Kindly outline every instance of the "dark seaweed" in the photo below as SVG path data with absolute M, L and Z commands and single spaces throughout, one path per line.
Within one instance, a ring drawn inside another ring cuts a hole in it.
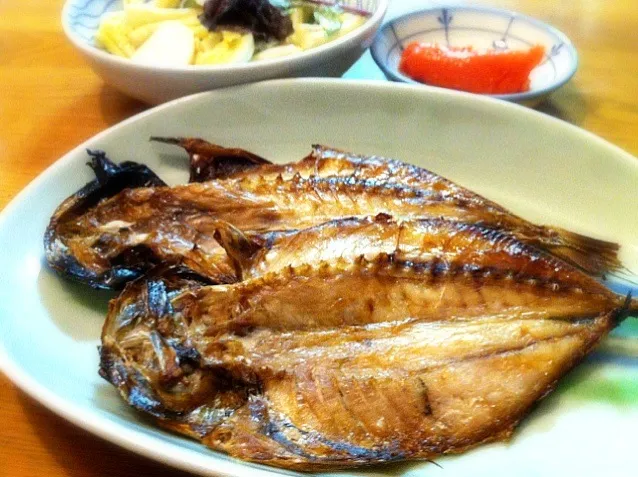
M 202 24 L 211 31 L 218 25 L 235 26 L 249 29 L 257 39 L 267 40 L 272 38 L 281 41 L 294 32 L 291 19 L 267 0 L 208 0 L 204 3 L 203 14 L 199 17 Z

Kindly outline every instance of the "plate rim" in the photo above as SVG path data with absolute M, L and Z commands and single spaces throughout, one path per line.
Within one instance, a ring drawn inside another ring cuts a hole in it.
M 374 80 L 350 80 L 327 78 L 296 78 L 271 80 L 247 85 L 234 86 L 187 96 L 148 109 L 110 127 L 89 138 L 63 155 L 40 173 L 9 202 L 0 212 L 0 230 L 15 211 L 25 200 L 52 173 L 72 161 L 77 154 L 91 144 L 147 117 L 160 114 L 185 104 L 198 102 L 232 89 L 287 88 L 312 86 L 323 89 L 327 88 L 365 90 L 367 94 L 408 94 L 426 96 L 450 97 L 454 100 L 464 99 L 487 108 L 499 108 L 505 111 L 514 111 L 539 121 L 562 128 L 585 141 L 591 141 L 606 149 L 614 159 L 630 165 L 638 171 L 638 159 L 621 148 L 590 132 L 562 120 L 517 104 L 474 94 L 439 88 L 432 88 Z M 293 475 L 286 470 L 255 465 L 226 456 L 215 459 L 215 467 L 206 466 L 199 462 L 183 459 L 193 451 L 185 447 L 179 447 L 176 452 L 175 446 L 151 436 L 139 435 L 128 430 L 123 431 L 120 424 L 108 421 L 97 412 L 85 409 L 71 409 L 68 401 L 41 384 L 16 362 L 10 359 L 4 342 L 0 340 L 0 369 L 16 387 L 43 406 L 67 421 L 96 436 L 129 451 L 169 466 L 202 475 L 217 475 L 228 477 L 242 475 L 249 470 L 253 476 Z

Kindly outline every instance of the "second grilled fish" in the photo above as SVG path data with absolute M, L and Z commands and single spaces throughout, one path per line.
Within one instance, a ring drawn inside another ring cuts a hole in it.
M 507 438 L 536 401 L 552 390 L 561 376 L 574 366 L 636 304 L 613 294 L 587 275 L 508 234 L 475 225 L 437 219 L 402 222 L 383 216 L 334 221 L 274 240 L 255 252 L 243 249 L 232 252 L 245 280 L 231 285 L 203 285 L 191 276 L 167 275 L 134 282 L 112 303 L 102 336 L 101 374 L 116 386 L 128 404 L 155 417 L 163 426 L 199 439 L 208 446 L 246 460 L 292 469 L 313 470 L 339 468 L 460 452 L 482 443 Z M 232 228 L 220 240 L 228 249 L 243 241 Z

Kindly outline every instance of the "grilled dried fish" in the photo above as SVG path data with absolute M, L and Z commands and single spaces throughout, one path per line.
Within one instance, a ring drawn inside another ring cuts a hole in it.
M 244 160 L 245 151 L 237 149 L 237 159 L 228 154 L 219 154 L 220 147 L 200 139 L 188 138 L 152 138 L 159 141 L 181 146 L 190 156 L 191 182 L 200 182 L 213 178 L 238 178 L 256 174 L 264 178 L 274 179 L 278 176 L 289 179 L 297 174 L 304 178 L 315 177 L 353 176 L 362 179 L 375 179 L 380 182 L 401 184 L 411 188 L 434 191 L 442 197 L 453 198 L 458 203 L 477 208 L 484 207 L 486 215 L 492 216 L 481 223 L 499 225 L 517 232 L 519 238 L 548 250 L 593 275 L 598 276 L 620 270 L 622 266 L 617 257 L 618 244 L 594 239 L 559 228 L 535 225 L 513 214 L 499 205 L 425 169 L 399 161 L 377 156 L 363 156 L 320 145 L 314 145 L 311 154 L 299 162 L 290 164 L 274 164 L 257 166 L 257 162 Z
M 196 177 L 225 177 L 218 180 L 173 187 L 158 187 L 127 190 L 98 204 L 81 215 L 61 218 L 57 211 L 47 231 L 45 242 L 48 260 L 52 267 L 93 286 L 106 287 L 121 285 L 121 280 L 110 280 L 111 268 L 131 270 L 148 270 L 152 264 L 170 261 L 182 263 L 220 283 L 230 283 L 238 280 L 231 265 L 214 238 L 219 220 L 231 222 L 260 244 L 268 233 L 297 230 L 340 217 L 363 216 L 385 213 L 402 218 L 442 217 L 510 230 L 523 241 L 540 246 L 575 263 L 594 274 L 621 266 L 616 257 L 617 245 L 592 239 L 561 230 L 537 226 L 513 215 L 501 207 L 426 170 L 399 162 L 376 157 L 355 156 L 317 145 L 310 156 L 300 162 L 286 165 L 266 164 L 263 159 L 240 150 L 233 150 L 225 155 L 216 147 L 214 154 L 200 141 L 184 142 L 192 153 Z M 70 269 L 65 265 L 70 261 L 76 265 Z M 128 273 L 131 279 L 141 273 Z
M 314 470 L 347 467 L 406 459 L 430 459 L 445 453 L 457 453 L 482 443 L 508 438 L 535 401 L 549 393 L 560 379 L 636 304 L 612 293 L 589 276 L 503 231 L 441 219 L 398 221 L 382 214 L 376 217 L 338 220 L 278 238 L 259 249 L 230 252 L 242 270 L 243 282 L 227 285 L 205 285 L 178 272 L 135 281 L 111 305 L 102 338 L 101 374 L 116 386 L 127 403 L 155 417 L 161 425 L 200 440 L 206 445 L 242 459 L 291 469 Z M 243 240 L 232 227 L 220 241 L 229 249 Z
M 470 209 L 484 209 L 484 213 L 479 219 L 479 224 L 502 227 L 515 232 L 520 239 L 545 249 L 595 276 L 599 276 L 622 269 L 617 253 L 619 248 L 615 243 L 594 239 L 559 228 L 536 225 L 516 216 L 496 203 L 423 168 L 392 159 L 376 156 L 359 155 L 320 145 L 314 145 L 310 155 L 296 163 L 282 165 L 278 164 L 264 165 L 258 168 L 251 167 L 237 168 L 232 175 L 219 176 L 227 178 L 239 178 L 254 174 L 273 179 L 279 176 L 290 179 L 297 175 L 304 178 L 317 177 L 351 177 L 406 186 L 408 188 L 432 192 L 439 200 Z M 179 144 L 188 152 L 193 165 L 196 150 L 200 171 L 214 167 L 214 161 L 210 161 L 213 149 L 209 146 L 204 146 L 205 141 L 198 140 L 196 149 L 192 139 L 180 139 Z

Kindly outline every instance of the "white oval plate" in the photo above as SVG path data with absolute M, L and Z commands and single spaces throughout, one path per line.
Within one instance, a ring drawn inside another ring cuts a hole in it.
M 106 309 L 106 295 L 61 280 L 43 265 L 42 234 L 55 206 L 93 177 L 86 165 L 85 148 L 103 148 L 114 161 L 132 160 L 145 162 L 169 182 L 186 181 L 186 158 L 174 148 L 147 142 L 149 136 L 197 135 L 228 146 L 239 146 L 279 162 L 301 159 L 314 143 L 323 143 L 361 153 L 386 155 L 425 166 L 498 201 L 532 220 L 559 225 L 622 243 L 625 265 L 638 270 L 638 193 L 638 160 L 596 137 L 560 121 L 522 107 L 474 95 L 402 85 L 324 80 L 282 80 L 200 94 L 158 107 L 111 128 L 68 153 L 30 185 L 0 214 L 0 368 L 25 392 L 70 421 L 123 447 L 168 464 L 205 475 L 267 476 L 286 472 L 240 462 L 211 451 L 188 439 L 161 431 L 128 408 L 110 385 L 97 376 L 99 335 Z M 443 470 L 425 462 L 381 467 L 338 475 L 509 475 L 635 475 L 635 432 L 638 427 L 638 349 L 635 345 L 638 328 L 628 320 L 604 345 L 529 416 L 511 442 L 485 446 L 460 456 L 437 459 Z

